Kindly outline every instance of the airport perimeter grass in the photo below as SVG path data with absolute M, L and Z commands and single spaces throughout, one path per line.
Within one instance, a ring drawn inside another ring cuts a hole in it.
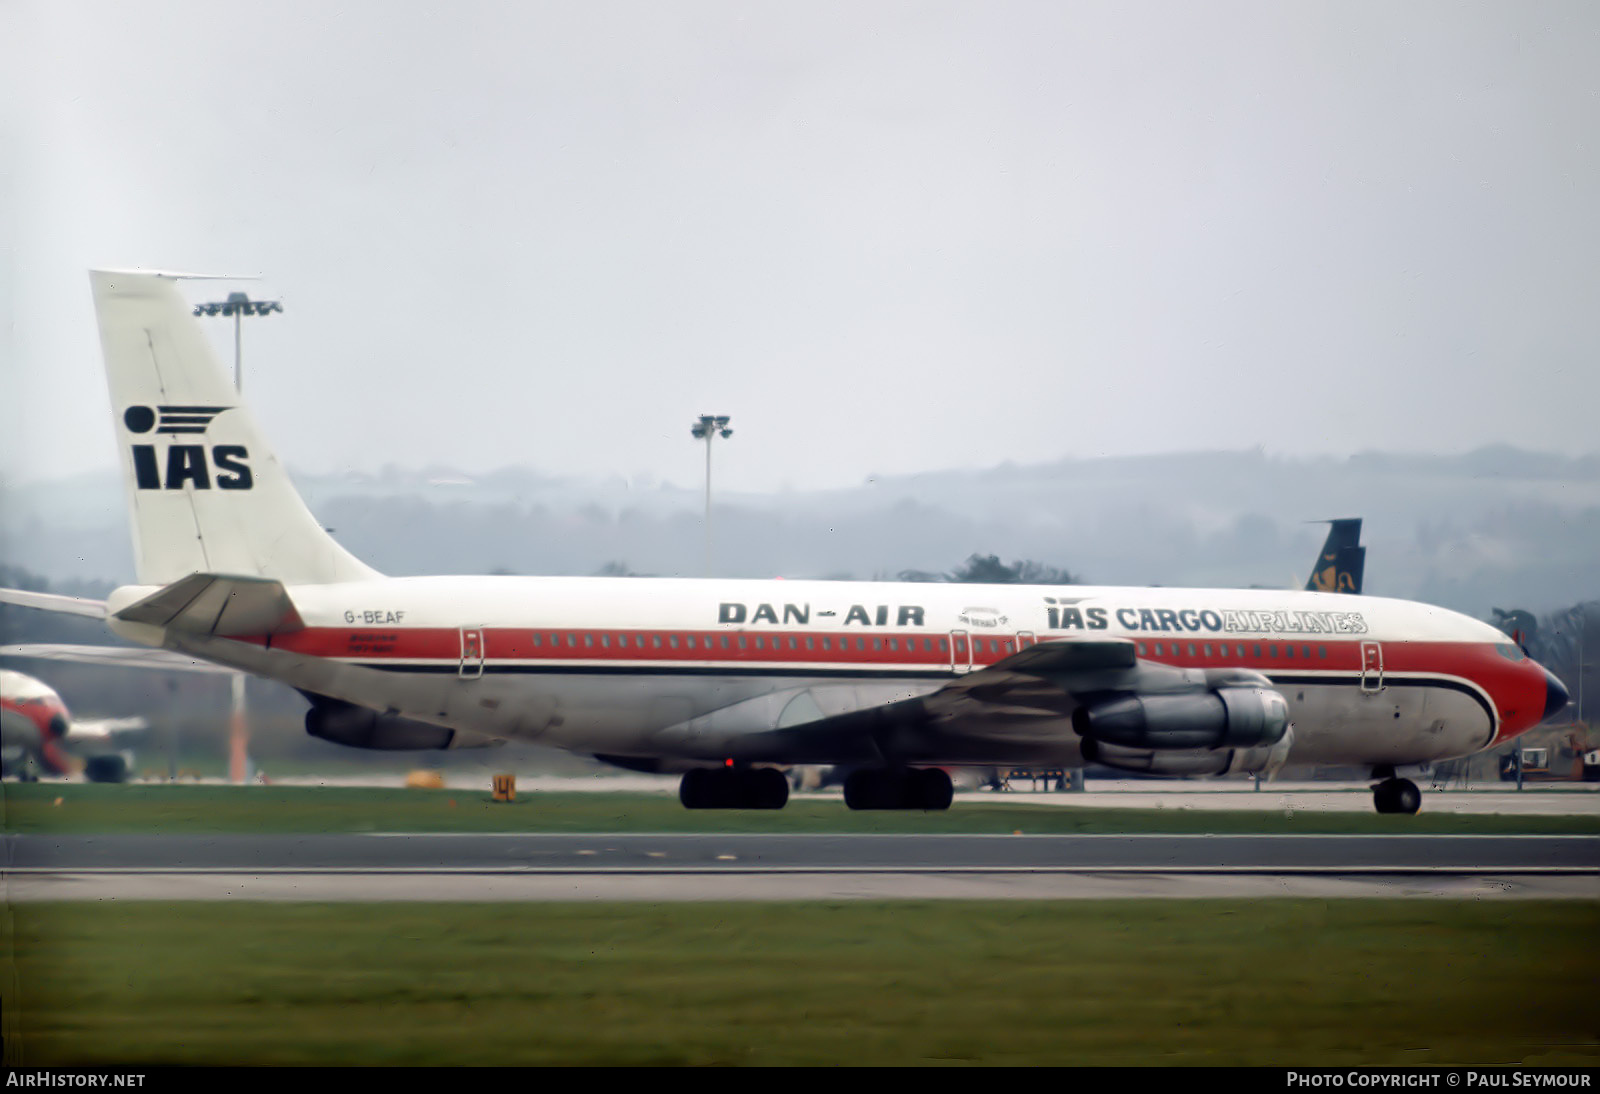
M 14 963 L 4 971 L 5 1062 L 12 1065 L 307 1064 L 1186 1064 L 1333 1065 L 1587 1064 L 1600 1062 L 1595 907 L 1587 902 L 1273 901 L 717 904 L 303 904 L 199 903 L 17 904 L 9 910 Z
M 1426 811 L 1416 816 L 1274 810 L 1225 812 L 1177 809 L 1086 808 L 1003 802 L 958 802 L 948 813 L 852 812 L 839 800 L 796 800 L 779 812 L 685 810 L 674 796 L 644 793 L 548 792 L 519 793 L 514 803 L 494 803 L 487 791 L 183 785 L 0 784 L 6 833 L 106 833 L 508 832 L 792 832 L 1067 833 L 1600 834 L 1600 814 L 1573 816 L 1472 815 Z

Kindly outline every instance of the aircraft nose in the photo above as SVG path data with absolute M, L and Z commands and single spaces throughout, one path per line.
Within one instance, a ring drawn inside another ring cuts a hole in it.
M 1567 707 L 1570 697 L 1568 691 L 1560 679 L 1559 679 L 1546 668 L 1545 673 L 1547 688 L 1547 698 L 1544 713 L 1544 719 L 1548 719 Z

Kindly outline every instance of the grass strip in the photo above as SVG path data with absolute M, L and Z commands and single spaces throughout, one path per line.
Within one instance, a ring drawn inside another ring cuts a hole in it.
M 115 903 L 14 905 L 9 912 L 12 949 L 5 972 L 6 1062 L 12 1066 L 208 1064 L 519 1064 L 756 1065 L 843 1064 L 1591 1065 L 1600 1058 L 1595 906 L 1575 902 L 1275 901 L 933 902 L 660 905 Z

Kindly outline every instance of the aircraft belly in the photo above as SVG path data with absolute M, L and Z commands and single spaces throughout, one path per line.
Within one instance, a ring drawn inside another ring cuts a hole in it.
M 1470 694 L 1439 681 L 1390 679 L 1382 689 L 1366 692 L 1354 683 L 1282 685 L 1278 688 L 1287 698 L 1296 736 L 1289 763 L 1358 764 L 1365 765 L 1426 763 L 1470 754 L 1484 748 L 1494 733 L 1485 705 Z
M 645 675 L 628 677 L 543 674 L 526 676 L 507 674 L 502 678 L 523 701 L 549 707 L 553 712 L 539 725 L 529 724 L 516 735 L 574 751 L 632 755 L 697 755 L 708 748 L 717 751 L 716 742 L 706 741 L 704 748 L 686 748 L 668 732 L 717 711 L 733 708 L 790 687 L 791 682 L 776 678 Z M 772 726 L 754 723 L 734 727 L 741 732 L 755 732 Z
M 786 726 L 800 708 L 824 717 L 884 705 L 930 688 L 922 682 L 888 681 L 858 684 L 779 678 L 645 676 L 630 678 L 541 675 L 492 675 L 463 683 L 477 694 L 500 693 L 505 706 L 525 711 L 509 735 L 576 751 L 699 758 L 742 754 L 742 740 Z M 1482 703 L 1464 692 L 1435 682 L 1397 680 L 1371 693 L 1352 683 L 1281 685 L 1297 732 L 1290 762 L 1339 764 L 1424 763 L 1469 754 L 1485 747 L 1493 732 Z M 880 743 L 906 762 L 927 763 L 1082 762 L 1079 741 L 1068 720 L 1026 709 L 989 708 L 888 732 Z M 804 718 L 793 728 L 804 733 Z

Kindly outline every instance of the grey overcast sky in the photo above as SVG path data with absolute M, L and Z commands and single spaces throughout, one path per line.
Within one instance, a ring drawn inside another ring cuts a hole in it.
M 1372 448 L 1457 452 L 1497 441 L 1572 453 L 1600 449 L 1600 4 L 1577 2 L 945 3 L 211 3 L 11 0 L 0 7 L 6 133 L 0 192 L 5 221 L 3 479 L 16 483 L 114 466 L 115 453 L 85 270 L 95 264 L 259 274 L 287 310 L 247 330 L 245 390 L 283 458 L 317 472 L 448 463 L 474 473 L 515 462 L 563 474 L 645 476 L 696 486 L 703 464 L 688 427 L 698 413 L 731 414 L 736 434 L 718 457 L 718 482 L 748 491 L 856 484 L 872 473 L 1206 448 L 1342 454 Z

